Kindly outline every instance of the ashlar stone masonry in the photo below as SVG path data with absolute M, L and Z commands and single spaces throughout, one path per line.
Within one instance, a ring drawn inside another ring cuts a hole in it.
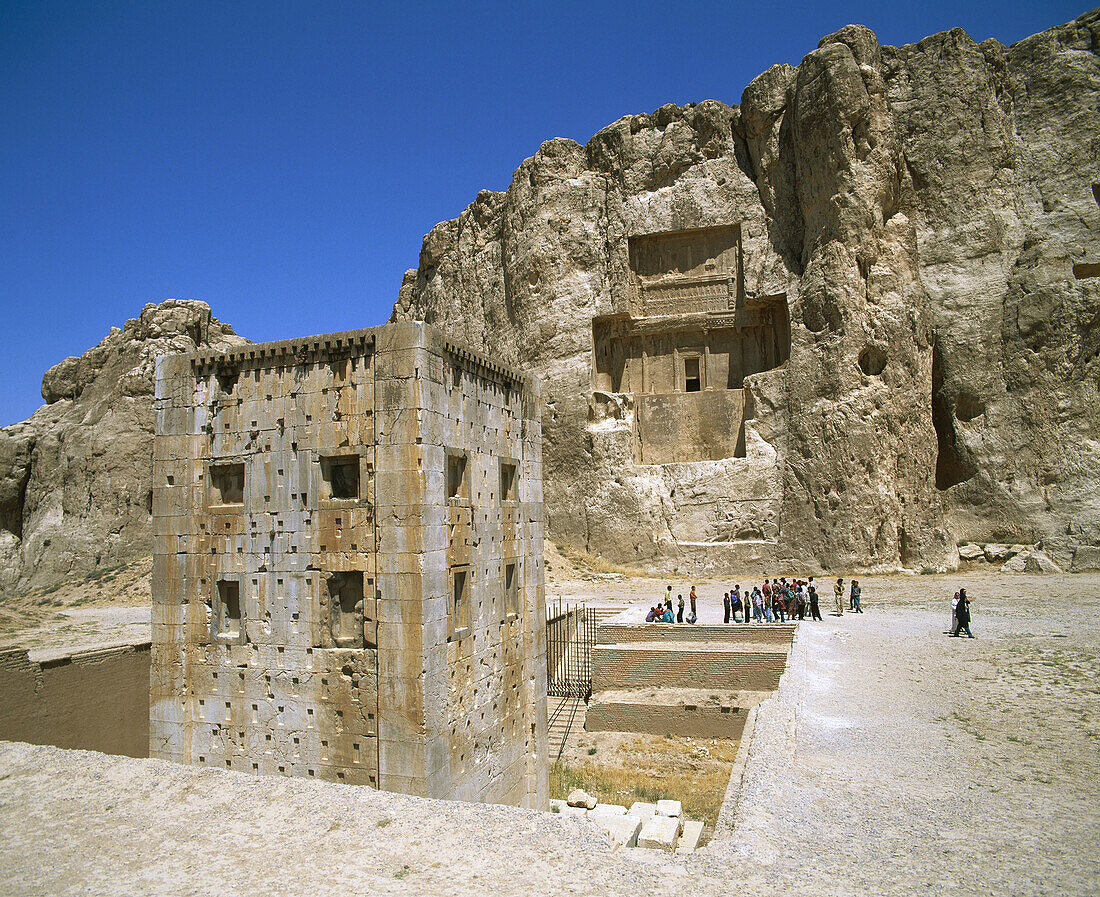
M 155 757 L 250 772 L 337 780 L 438 798 L 499 802 L 535 808 L 547 807 L 542 478 L 538 383 L 449 341 L 424 324 L 393 324 L 360 331 L 157 359 L 153 505 L 155 522 L 150 752 Z

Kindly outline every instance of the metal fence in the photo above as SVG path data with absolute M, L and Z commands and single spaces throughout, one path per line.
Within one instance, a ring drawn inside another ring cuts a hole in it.
M 588 610 L 584 604 L 571 605 L 558 603 L 548 608 L 547 631 L 547 654 L 548 696 L 577 697 L 587 701 L 592 692 L 591 650 L 596 641 L 598 623 L 595 613 Z

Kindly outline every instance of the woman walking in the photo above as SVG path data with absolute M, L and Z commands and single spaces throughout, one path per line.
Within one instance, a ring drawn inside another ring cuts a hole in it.
M 960 589 L 958 602 L 955 609 L 956 626 L 952 636 L 958 638 L 960 630 L 964 630 L 969 638 L 974 638 L 969 626 L 970 618 L 970 602 L 966 594 L 965 589 Z

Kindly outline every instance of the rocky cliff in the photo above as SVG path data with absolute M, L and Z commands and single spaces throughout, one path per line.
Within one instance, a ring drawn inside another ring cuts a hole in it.
M 621 118 L 586 143 L 553 139 L 519 167 L 505 193 L 482 192 L 458 218 L 439 224 L 424 239 L 418 268 L 407 273 L 391 317 L 424 319 L 539 375 L 544 383 L 544 480 L 549 533 L 557 541 L 622 562 L 686 568 L 950 569 L 963 557 L 997 558 L 1036 542 L 1067 569 L 1100 566 L 1100 10 L 1017 43 L 975 42 L 957 28 L 902 48 L 881 46 L 868 29 L 853 25 L 825 38 L 798 66 L 776 65 L 747 85 L 737 106 L 713 100 Z M 149 551 L 153 356 L 244 343 L 201 302 L 168 301 L 145 310 L 84 355 L 60 362 L 43 377 L 44 406 L 27 421 L 0 430 L 0 591 L 40 585 Z
M 204 302 L 172 300 L 149 306 L 80 357 L 69 357 L 48 370 L 42 380 L 42 395 L 47 404 L 22 423 L 0 429 L 0 590 L 49 584 L 100 565 L 151 553 L 151 509 L 154 363 L 155 355 L 192 351 L 197 347 L 225 348 L 249 342 L 234 335 L 232 328 L 216 320 Z
M 582 144 L 553 139 L 519 167 L 506 193 L 482 192 L 459 217 L 436 226 L 424 239 L 418 268 L 406 275 L 392 319 L 423 318 L 543 377 L 545 490 L 550 534 L 558 540 L 620 560 L 695 566 L 807 564 L 821 568 L 953 568 L 963 541 L 1037 543 L 1068 567 L 1095 566 L 1100 552 L 1100 200 L 1100 10 L 1007 47 L 993 40 L 976 43 L 958 28 L 901 48 L 880 46 L 871 30 L 853 25 L 825 38 L 798 66 L 776 65 L 747 85 L 737 106 L 713 100 L 621 118 Z

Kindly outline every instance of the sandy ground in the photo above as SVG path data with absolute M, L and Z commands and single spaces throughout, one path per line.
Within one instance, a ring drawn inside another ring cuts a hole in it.
M 328 783 L 256 778 L 233 773 L 22 745 L 0 744 L 0 892 L 7 894 L 391 894 L 729 894 L 903 894 L 916 893 L 1096 895 L 1100 889 L 1100 577 L 970 574 L 953 577 L 866 577 L 863 614 L 801 624 L 787 676 L 776 697 L 761 704 L 735 827 L 690 858 L 611 850 L 588 822 L 507 808 L 432 802 Z M 594 598 L 643 606 L 664 588 L 659 579 L 591 582 Z M 974 597 L 974 641 L 946 637 L 950 594 L 962 583 Z M 712 584 L 699 583 L 703 608 L 715 599 Z
M 150 589 L 151 557 L 139 557 L 128 563 L 100 569 L 87 576 L 44 589 L 0 596 L 0 647 L 20 647 L 29 649 L 34 660 L 41 660 L 60 652 L 90 649 L 146 641 L 150 638 Z

